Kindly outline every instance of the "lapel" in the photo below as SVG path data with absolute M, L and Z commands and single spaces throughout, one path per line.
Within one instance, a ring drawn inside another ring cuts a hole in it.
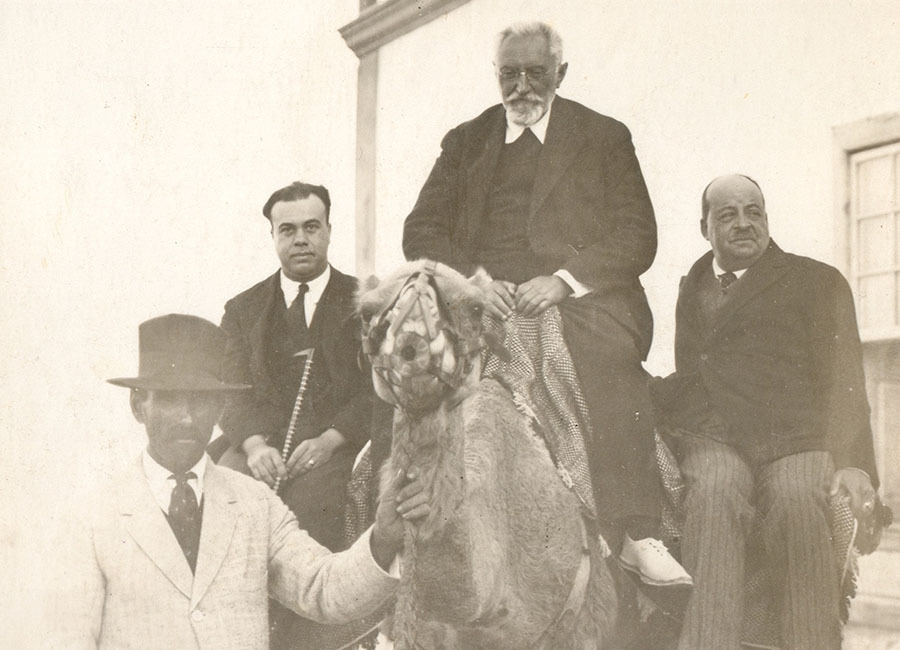
M 330 278 L 316 308 L 309 328 L 316 341 L 322 340 L 331 334 L 335 334 L 339 328 L 341 316 L 344 311 L 344 301 L 347 293 L 342 290 L 343 278 L 339 272 L 332 266 Z
M 731 299 L 725 304 L 713 318 L 713 331 L 717 331 L 728 321 L 733 318 L 744 305 L 769 287 L 787 272 L 787 259 L 782 250 L 775 244 L 774 240 L 770 240 L 769 246 L 761 258 L 751 267 L 747 271 L 738 282 L 733 285 L 735 289 Z
M 559 181 L 578 154 L 584 143 L 581 133 L 578 113 L 572 109 L 574 105 L 557 95 L 553 102 L 545 141 L 541 149 L 532 195 L 529 216 L 529 225 L 534 218 L 544 201 Z
M 231 545 L 231 541 L 235 528 L 237 516 L 235 506 L 237 499 L 231 487 L 223 477 L 223 471 L 208 461 L 204 481 L 203 511 L 200 543 L 192 593 L 190 594 L 192 607 L 200 602 L 218 572 Z
M 501 151 L 504 144 L 506 129 L 506 120 L 505 111 L 502 105 L 498 105 L 479 137 L 481 148 L 472 162 L 466 168 L 466 192 L 465 203 L 466 231 L 468 235 L 467 249 L 474 243 L 484 211 L 485 202 L 492 183 Z
M 193 579 L 187 560 L 167 521 L 163 512 L 152 496 L 141 466 L 140 457 L 127 471 L 119 490 L 119 511 L 126 529 L 138 545 L 160 570 L 186 597 L 190 597 Z
M 249 334 L 251 359 L 250 363 L 255 379 L 268 378 L 265 354 L 266 350 L 265 346 L 271 325 L 271 315 L 275 300 L 279 297 L 279 272 L 277 271 L 269 277 L 263 285 L 262 305 Z

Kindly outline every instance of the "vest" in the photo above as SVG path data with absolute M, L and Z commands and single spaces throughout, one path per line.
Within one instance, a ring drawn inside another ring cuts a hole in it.
M 283 293 L 279 290 L 273 305 L 269 335 L 266 344 L 266 360 L 270 376 L 277 390 L 278 411 L 287 414 L 278 439 L 272 439 L 267 442 L 280 450 L 293 408 L 305 364 L 305 358 L 294 356 L 297 352 L 313 346 L 314 337 L 310 331 L 298 332 L 289 328 Z M 309 410 L 309 390 L 306 392 L 303 409 L 306 414 Z M 293 443 L 299 442 L 300 438 L 295 436 Z
M 473 260 L 476 264 L 484 267 L 493 278 L 521 283 L 539 275 L 550 275 L 559 266 L 531 249 L 528 230 L 528 222 L 533 186 L 537 174 L 538 160 L 542 145 L 530 130 L 526 130 L 518 139 L 511 143 L 504 144 L 499 157 L 478 235 Z
M 726 305 L 730 301 L 737 286 L 733 284 L 727 291 L 723 291 L 719 280 L 710 268 L 707 272 L 703 273 L 698 284 L 698 299 L 699 309 L 702 321 L 705 327 L 709 327 L 715 314 Z
M 682 407 L 688 419 L 680 423 L 694 432 L 719 441 L 732 444 L 733 442 L 726 423 L 719 413 L 715 411 L 710 403 L 706 389 L 698 376 L 690 391 L 682 399 Z M 723 291 L 719 281 L 711 267 L 701 275 L 698 284 L 697 299 L 699 318 L 704 335 L 708 335 L 715 314 L 729 302 L 734 291 Z

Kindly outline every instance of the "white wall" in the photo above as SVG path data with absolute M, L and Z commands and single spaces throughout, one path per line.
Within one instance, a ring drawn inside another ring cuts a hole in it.
M 187 311 L 218 321 L 224 300 L 276 268 L 260 207 L 271 191 L 300 177 L 331 187 L 334 198 L 332 260 L 352 271 L 356 59 L 335 31 L 355 16 L 358 0 L 309 0 L 160 2 L 9 0 L 0 2 L 0 282 L 2 303 L 0 375 L 0 581 L 0 646 L 31 647 L 44 582 L 52 579 L 51 556 L 35 557 L 73 490 L 134 456 L 144 441 L 128 412 L 125 391 L 103 381 L 137 371 L 136 323 L 164 312 Z M 631 128 L 660 222 L 660 253 L 646 280 L 658 324 L 651 370 L 667 368 L 676 279 L 705 245 L 696 230 L 699 191 L 711 176 L 736 169 L 756 176 L 767 192 L 773 233 L 787 248 L 827 258 L 831 249 L 830 126 L 900 108 L 900 48 L 896 47 L 900 9 L 893 1 L 797 2 L 588 2 L 474 0 L 387 47 L 380 54 L 377 264 L 383 272 L 400 259 L 399 231 L 448 129 L 498 100 L 490 64 L 490 37 L 515 14 L 552 20 L 564 36 L 570 69 L 561 93 L 625 121 Z
M 273 190 L 299 178 L 325 183 L 334 193 L 332 255 L 336 265 L 352 272 L 355 265 L 353 237 L 356 59 L 336 30 L 357 15 L 357 0 L 322 3 L 309 0 L 164 2 L 7 0 L 0 2 L 0 189 L 0 280 L 2 284 L 0 435 L 0 592 L 0 647 L 29 647 L 35 640 L 41 581 L 52 580 L 52 556 L 34 562 L 42 537 L 53 527 L 71 492 L 131 458 L 144 443 L 141 430 L 129 414 L 126 390 L 105 384 L 106 377 L 133 375 L 137 369 L 137 323 L 170 311 L 194 313 L 218 322 L 225 300 L 278 268 L 261 207 Z
M 674 311 L 679 278 L 708 246 L 699 233 L 700 193 L 708 181 L 722 173 L 743 172 L 757 178 L 766 194 L 771 234 L 785 249 L 841 265 L 834 252 L 835 229 L 832 127 L 900 109 L 900 4 L 893 0 L 823 2 L 760 0 L 627 0 L 588 2 L 549 0 L 472 0 L 448 15 L 384 47 L 380 53 L 377 194 L 378 235 L 376 265 L 381 273 L 401 260 L 401 227 L 439 151 L 439 142 L 446 131 L 500 100 L 491 64 L 492 36 L 515 19 L 539 19 L 552 23 L 563 36 L 569 69 L 559 94 L 617 118 L 629 125 L 657 215 L 660 247 L 654 265 L 643 277 L 656 321 L 654 344 L 646 367 L 656 375 L 673 370 Z M 898 582 L 896 561 L 882 558 L 889 572 L 862 572 L 860 590 L 886 608 L 891 601 L 882 585 Z M 858 618 L 863 599 L 858 599 L 853 615 Z
M 399 240 L 403 222 L 439 150 L 440 139 L 448 129 L 500 100 L 491 65 L 492 36 L 516 17 L 547 20 L 561 32 L 570 69 L 559 93 L 621 120 L 630 127 L 657 214 L 660 244 L 655 266 L 643 277 L 656 319 L 656 337 L 648 368 L 657 373 L 670 371 L 677 279 L 707 247 L 698 230 L 700 192 L 712 177 L 737 170 L 757 178 L 766 193 L 772 234 L 785 249 L 832 261 L 832 126 L 900 108 L 900 6 L 893 0 L 862 2 L 788 2 L 739 0 L 679 2 L 660 0 L 579 3 L 554 0 L 474 1 L 384 47 L 380 54 L 377 204 L 379 222 L 376 264 L 381 272 L 401 258 Z

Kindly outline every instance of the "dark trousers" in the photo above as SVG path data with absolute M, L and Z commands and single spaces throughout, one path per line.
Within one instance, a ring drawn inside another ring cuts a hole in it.
M 686 517 L 682 540 L 682 564 L 693 577 L 694 587 L 684 619 L 679 648 L 685 650 L 711 649 L 734 650 L 740 648 L 747 540 L 756 525 L 774 575 L 785 578 L 775 588 L 776 610 L 781 612 L 782 648 L 824 650 L 840 647 L 838 579 L 827 516 L 827 488 L 834 470 L 830 454 L 823 451 L 797 453 L 754 468 L 733 447 L 701 437 L 681 436 L 677 445 L 681 469 L 686 483 Z
M 641 357 L 634 336 L 617 321 L 599 307 L 595 297 L 566 300 L 559 304 L 565 341 L 570 352 L 589 411 L 593 433 L 591 440 L 586 440 L 588 459 L 601 525 L 616 522 L 615 527 L 603 531 L 613 538 L 608 540 L 615 549 L 619 546 L 624 527 L 636 539 L 656 534 L 660 513 L 662 490 L 655 459 L 653 412 L 648 387 L 648 376 L 641 363 Z

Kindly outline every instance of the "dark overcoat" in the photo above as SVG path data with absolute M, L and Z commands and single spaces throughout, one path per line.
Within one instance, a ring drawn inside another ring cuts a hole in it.
M 358 450 L 367 441 L 371 401 L 367 378 L 358 367 L 359 325 L 355 312 L 356 279 L 332 268 L 330 279 L 315 310 L 309 332 L 315 351 L 310 383 L 304 402 L 304 424 L 298 440 L 319 435 L 327 428 L 334 427 L 343 434 L 351 448 Z M 225 381 L 250 384 L 253 388 L 235 395 L 227 404 L 220 425 L 225 435 L 236 444 L 255 434 L 263 435 L 270 444 L 279 448 L 289 423 L 293 402 L 285 402 L 276 385 L 284 379 L 271 376 L 266 359 L 266 347 L 272 324 L 272 312 L 277 300 L 283 300 L 277 272 L 227 302 L 221 325 L 227 334 L 223 373 Z
M 830 450 L 837 468 L 854 467 L 867 471 L 877 487 L 868 401 L 866 397 L 861 347 L 850 286 L 838 270 L 821 262 L 782 251 L 773 241 L 760 259 L 729 289 L 733 295 L 707 323 L 700 305 L 700 284 L 712 271 L 712 250 L 699 259 L 682 280 L 676 311 L 675 374 L 653 384 L 654 398 L 662 413 L 679 426 L 694 430 L 710 410 L 725 424 L 724 430 L 714 435 L 750 452 L 751 456 L 764 462 L 802 451 Z
M 649 268 L 656 254 L 657 239 L 654 213 L 627 126 L 575 102 L 558 96 L 553 101 L 545 141 L 541 149 L 528 217 L 528 237 L 532 251 L 595 290 L 590 299 L 617 321 L 634 337 L 642 356 L 646 357 L 652 337 L 652 317 L 639 276 Z M 446 264 L 468 275 L 474 271 L 471 257 L 476 248 L 487 199 L 505 138 L 506 118 L 504 107 L 498 104 L 448 132 L 441 143 L 441 152 L 404 226 L 403 249 L 407 259 L 429 258 Z
M 585 441 L 600 520 L 609 521 L 634 516 L 656 519 L 660 497 L 653 456 L 653 425 L 645 374 L 640 363 L 649 353 L 653 326 L 652 315 L 639 276 L 650 267 L 657 249 L 656 218 L 627 126 L 573 101 L 557 96 L 552 103 L 546 136 L 540 150 L 527 216 L 527 237 L 531 253 L 549 273 L 562 269 L 593 290 L 585 296 L 565 298 L 559 305 L 565 337 L 590 411 L 593 439 Z M 404 226 L 403 249 L 407 259 L 430 258 L 470 275 L 476 268 L 472 257 L 480 250 L 489 198 L 504 145 L 507 121 L 504 107 L 498 104 L 448 132 L 441 143 L 441 152 Z

